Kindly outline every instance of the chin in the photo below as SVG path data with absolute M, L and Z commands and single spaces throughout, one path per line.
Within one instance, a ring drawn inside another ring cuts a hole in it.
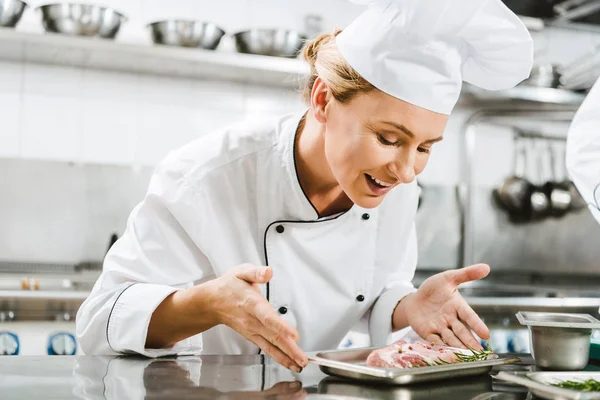
M 379 206 L 382 202 L 385 196 L 378 196 L 378 197 L 363 195 L 355 196 L 350 197 L 354 204 L 362 208 L 369 209 L 375 208 Z

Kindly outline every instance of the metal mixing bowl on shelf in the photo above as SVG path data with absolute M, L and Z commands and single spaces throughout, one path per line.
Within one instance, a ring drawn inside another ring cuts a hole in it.
M 210 50 L 216 49 L 226 32 L 213 23 L 209 22 L 186 20 L 163 20 L 150 23 L 149 26 L 153 43 L 167 45 L 196 48 L 200 48 Z
M 20 0 L 0 0 L 0 27 L 15 27 L 21 18 L 24 11 L 28 4 Z
M 42 15 L 42 22 L 44 27 L 47 32 L 59 33 L 77 36 L 93 36 L 110 39 L 115 38 L 122 24 L 126 21 L 126 17 L 122 14 L 110 8 L 102 6 L 89 4 L 59 3 L 43 5 L 39 7 Z
M 233 34 L 237 50 L 242 53 L 251 54 L 292 58 L 296 58 L 305 43 L 306 37 L 295 31 L 283 29 L 251 29 Z

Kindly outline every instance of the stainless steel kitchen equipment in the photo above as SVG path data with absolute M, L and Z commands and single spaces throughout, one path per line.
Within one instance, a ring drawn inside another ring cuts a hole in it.
M 401 369 L 391 368 L 380 368 L 370 367 L 365 364 L 368 355 L 377 348 L 361 348 L 363 349 L 340 350 L 320 352 L 309 354 L 309 362 L 317 364 L 323 372 L 329 375 L 368 382 L 376 382 L 401 385 L 455 378 L 487 374 L 494 366 L 518 362 L 519 358 L 501 357 L 492 354 L 488 360 L 451 364 L 440 366 Z
M 77 36 L 93 36 L 103 38 L 111 39 L 115 38 L 121 26 L 126 20 L 125 16 L 111 8 L 97 5 L 68 3 L 57 3 L 44 5 L 39 7 L 42 15 L 42 22 L 44 27 L 47 32 L 59 33 Z
M 15 27 L 21 18 L 24 11 L 28 4 L 20 0 L 0 0 L 0 27 Z
M 584 392 L 561 388 L 551 385 L 554 383 L 569 379 L 574 380 L 595 379 L 600 381 L 600 373 L 596 372 L 537 372 L 513 373 L 506 371 L 500 371 L 498 374 L 493 376 L 494 379 L 513 383 L 524 386 L 532 393 L 540 398 L 547 399 L 586 400 L 596 400 L 600 399 L 600 393 L 596 392 Z
M 522 82 L 523 85 L 535 86 L 536 87 L 555 88 L 559 87 L 560 83 L 560 78 L 559 67 L 555 65 L 551 64 L 540 64 L 534 66 L 531 71 L 529 78 Z
M 526 221 L 530 213 L 531 203 L 530 199 L 533 186 L 525 177 L 525 173 L 527 162 L 527 153 L 523 143 L 518 134 L 515 134 L 514 141 L 516 147 L 513 157 L 514 175 L 504 180 L 500 187 L 494 189 L 493 194 L 494 198 L 500 207 L 507 211 L 512 221 L 517 222 Z
M 201 21 L 183 20 L 162 20 L 148 24 L 153 42 L 157 44 L 213 50 L 217 48 L 222 38 L 226 32 L 213 23 Z
M 532 149 L 535 156 L 535 165 L 537 173 L 537 183 L 534 185 L 530 195 L 531 210 L 531 214 L 530 218 L 533 220 L 540 220 L 548 216 L 551 209 L 550 200 L 545 192 L 543 187 L 544 183 L 543 170 L 544 163 L 543 156 L 543 152 L 538 151 L 535 139 L 532 139 Z
M 573 199 L 570 182 L 566 181 L 560 181 L 557 175 L 556 168 L 555 148 L 552 143 L 548 143 L 547 146 L 549 158 L 550 168 L 552 172 L 552 180 L 549 180 L 544 186 L 544 191 L 550 202 L 550 214 L 554 217 L 563 217 L 571 208 L 573 203 Z
M 518 321 L 529 328 L 531 345 L 531 353 L 537 365 L 545 369 L 560 370 L 580 370 L 586 367 L 589 361 L 589 353 L 592 329 L 600 329 L 600 321 L 590 315 L 584 314 L 529 312 L 522 311 L 516 314 Z
M 293 58 L 297 57 L 306 39 L 306 37 L 295 31 L 282 29 L 252 29 L 234 34 L 234 37 L 237 50 L 242 53 Z

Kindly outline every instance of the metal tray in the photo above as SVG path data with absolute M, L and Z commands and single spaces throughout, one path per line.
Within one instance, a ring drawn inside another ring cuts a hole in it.
M 369 382 L 377 382 L 401 385 L 438 380 L 487 374 L 496 365 L 520 362 L 519 358 L 500 357 L 493 354 L 488 360 L 428 367 L 412 368 L 386 368 L 370 367 L 366 365 L 366 360 L 371 352 L 379 348 L 367 348 L 318 352 L 309 354 L 309 362 L 317 364 L 324 373 L 333 376 Z
M 600 328 L 600 321 L 588 314 L 562 313 L 536 312 L 531 312 L 520 311 L 516 315 L 519 322 L 523 325 L 545 327 L 570 328 L 596 329 Z
M 593 378 L 600 381 L 600 372 L 531 372 L 523 374 L 517 374 L 501 371 L 494 378 L 524 386 L 529 389 L 531 393 L 541 398 L 546 399 L 586 400 L 596 400 L 600 399 L 600 392 L 586 392 L 560 388 L 551 385 L 550 383 L 565 380 L 577 380 Z

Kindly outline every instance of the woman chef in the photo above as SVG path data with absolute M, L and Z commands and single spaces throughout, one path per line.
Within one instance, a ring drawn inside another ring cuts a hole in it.
M 567 157 L 566 161 L 568 170 L 571 177 L 583 198 L 588 204 L 594 217 L 600 224 L 600 78 L 591 90 L 572 121 L 567 137 Z
M 384 345 L 391 332 L 410 326 L 421 337 L 439 344 L 480 347 L 468 327 L 483 339 L 489 336 L 487 328 L 456 290 L 459 284 L 486 276 L 490 268 L 484 264 L 434 275 L 416 290 L 412 285 L 417 253 L 414 223 L 418 199 L 415 177 L 424 170 L 435 142 L 440 141 L 450 113 L 460 93 L 462 80 L 490 90 L 510 88 L 529 76 L 532 60 L 532 41 L 524 25 L 500 0 L 373 0 L 365 12 L 339 35 L 323 35 L 308 44 L 304 54 L 312 73 L 305 90 L 308 111 L 258 123 L 232 126 L 201 138 L 170 154 L 158 167 L 151 180 L 146 198 L 132 211 L 124 236 L 112 247 L 105 260 L 103 273 L 77 315 L 77 333 L 84 352 L 96 354 L 135 353 L 151 356 L 175 354 L 257 354 L 261 351 L 296 372 L 307 364 L 306 351 L 335 348 L 350 329 L 362 319 L 368 325 L 373 345 Z

